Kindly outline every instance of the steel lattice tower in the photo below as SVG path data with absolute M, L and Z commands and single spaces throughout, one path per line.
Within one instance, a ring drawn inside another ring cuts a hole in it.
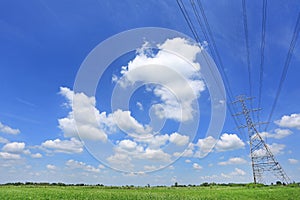
M 246 124 L 241 126 L 241 128 L 247 128 L 248 130 L 249 141 L 250 147 L 250 151 L 252 166 L 254 183 L 263 183 L 265 172 L 269 172 L 275 176 L 279 180 L 283 183 L 288 184 L 292 182 L 279 163 L 275 158 L 270 149 L 263 139 L 256 127 L 260 123 L 254 124 L 251 118 L 250 113 L 253 111 L 259 111 L 257 110 L 249 110 L 246 104 L 246 100 L 250 100 L 253 98 L 247 98 L 244 96 L 237 96 L 235 103 L 240 103 L 242 108 L 242 112 L 236 114 L 235 116 L 240 115 L 244 115 L 245 120 Z

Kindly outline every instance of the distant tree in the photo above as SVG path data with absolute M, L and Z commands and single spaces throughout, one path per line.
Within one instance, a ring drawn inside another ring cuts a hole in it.
M 176 181 L 174 185 L 176 187 L 178 187 L 178 183 Z
M 281 181 L 276 181 L 276 185 L 282 185 Z
M 205 182 L 200 185 L 201 186 L 206 186 L 204 187 L 209 186 L 209 183 L 207 182 Z

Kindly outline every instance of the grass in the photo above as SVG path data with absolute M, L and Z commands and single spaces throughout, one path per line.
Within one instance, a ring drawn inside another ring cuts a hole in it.
M 28 186 L 24 185 L 20 186 L 0 186 L 0 200 L 9 199 L 52 199 L 115 199 L 123 200 L 132 199 L 145 199 L 174 200 L 178 199 L 182 200 L 189 199 L 238 199 L 236 200 L 245 199 L 254 199 L 258 200 L 265 199 L 291 199 L 291 200 L 300 198 L 300 187 L 261 187 L 257 188 L 220 186 L 206 187 L 162 187 L 140 188 L 114 188 L 90 186 Z

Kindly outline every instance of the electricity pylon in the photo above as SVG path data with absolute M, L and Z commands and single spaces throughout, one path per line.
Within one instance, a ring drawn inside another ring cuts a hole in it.
M 247 128 L 249 137 L 250 151 L 252 166 L 254 183 L 263 183 L 263 175 L 267 172 L 269 172 L 279 179 L 283 183 L 287 184 L 291 183 L 291 181 L 277 160 L 276 160 L 269 147 L 265 142 L 255 126 L 262 123 L 255 124 L 251 118 L 250 113 L 254 111 L 258 111 L 258 109 L 253 109 L 249 110 L 246 104 L 246 100 L 250 100 L 253 98 L 247 98 L 244 96 L 237 96 L 235 103 L 240 103 L 242 110 L 242 112 L 235 114 L 235 116 L 242 115 L 244 116 L 246 123 L 239 128 Z

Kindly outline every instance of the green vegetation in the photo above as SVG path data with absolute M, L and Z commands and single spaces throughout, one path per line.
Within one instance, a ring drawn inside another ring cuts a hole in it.
M 203 186 L 167 187 L 162 186 L 160 187 L 140 187 L 126 186 L 120 187 L 110 186 L 104 186 L 100 185 L 96 186 L 90 186 L 74 185 L 70 186 L 55 184 L 16 184 L 12 185 L 4 185 L 0 186 L 0 200 L 9 199 L 115 199 L 159 199 L 163 200 L 168 199 L 172 200 L 179 199 L 245 199 L 299 199 L 300 195 L 300 188 L 298 184 L 294 184 L 291 186 L 267 186 L 259 185 L 257 188 L 254 184 L 224 186 L 213 184 L 204 184 Z

